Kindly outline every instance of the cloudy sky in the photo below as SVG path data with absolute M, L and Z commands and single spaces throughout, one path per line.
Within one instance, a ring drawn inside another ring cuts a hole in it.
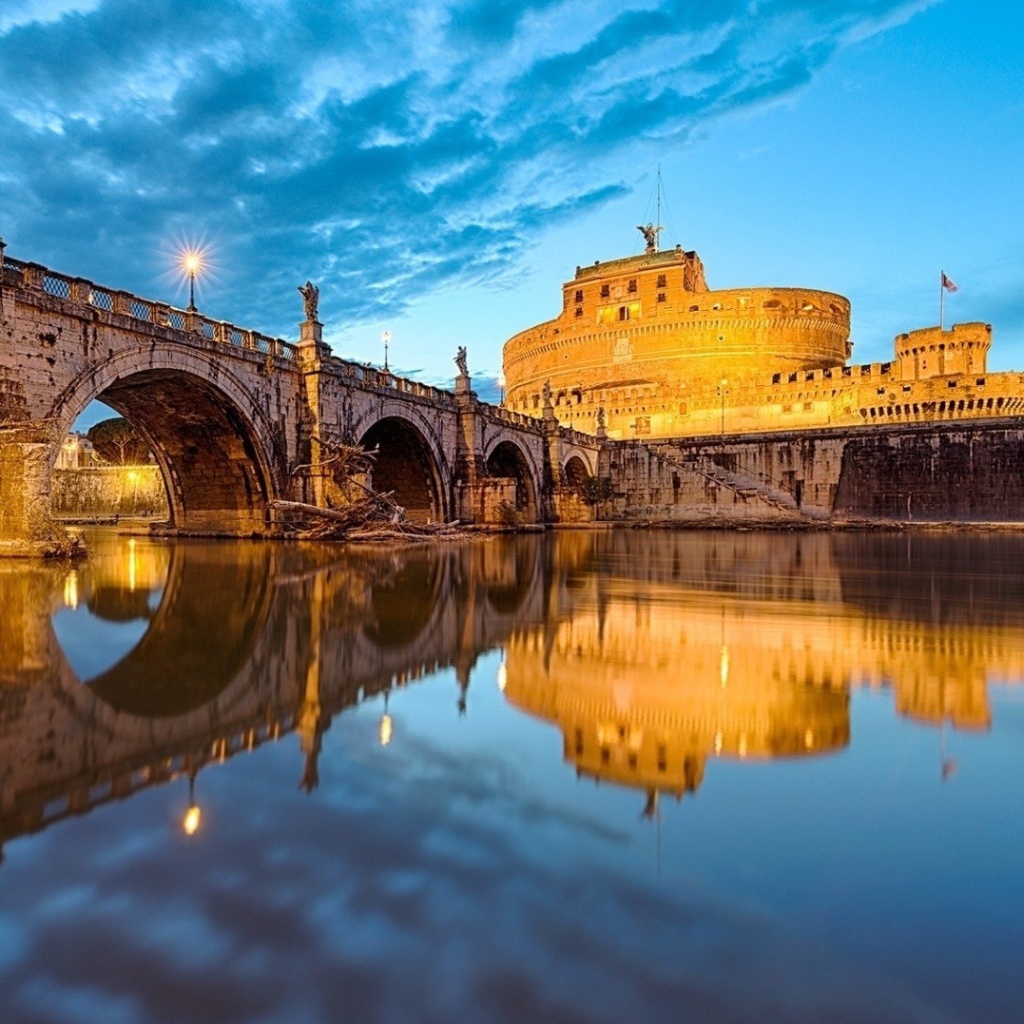
M 0 230 L 12 255 L 154 298 L 188 302 L 172 256 L 177 245 L 202 242 L 214 268 L 199 281 L 199 305 L 206 314 L 287 338 L 295 337 L 303 306 L 294 288 L 308 278 L 319 283 L 326 336 L 338 355 L 382 362 L 381 331 L 391 331 L 391 366 L 436 382 L 452 378 L 455 347 L 465 343 L 478 382 L 499 370 L 501 345 L 513 333 L 558 312 L 561 283 L 581 264 L 642 251 L 635 225 L 650 218 L 658 166 L 664 180 L 663 243 L 699 250 L 712 286 L 805 285 L 838 290 L 854 302 L 855 361 L 889 358 L 895 333 L 937 321 L 940 268 L 961 286 L 947 302 L 947 320 L 983 319 L 994 324 L 993 368 L 1024 368 L 1024 94 L 1019 73 L 1024 31 L 1011 3 L 950 0 L 405 0 L 4 0 L 0 7 Z

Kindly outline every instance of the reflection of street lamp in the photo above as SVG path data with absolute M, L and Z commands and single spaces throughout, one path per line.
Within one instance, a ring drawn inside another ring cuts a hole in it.
M 194 793 L 195 773 L 193 770 L 189 777 L 189 806 L 183 818 L 182 823 L 183 830 L 187 836 L 193 836 L 197 831 L 201 822 L 201 811 L 196 802 Z
M 389 369 L 388 364 L 388 348 L 391 336 L 389 331 L 386 330 L 382 332 L 381 339 L 383 343 L 385 355 L 384 370 L 387 373 Z
M 188 312 L 197 312 L 194 293 L 196 276 L 203 271 L 205 263 L 204 253 L 198 249 L 191 248 L 180 252 L 180 265 L 183 272 L 188 275 L 190 287 Z
M 385 692 L 384 710 L 379 725 L 379 742 L 382 747 L 386 747 L 390 743 L 393 733 L 393 722 L 391 717 L 387 710 L 388 698 L 388 694 Z

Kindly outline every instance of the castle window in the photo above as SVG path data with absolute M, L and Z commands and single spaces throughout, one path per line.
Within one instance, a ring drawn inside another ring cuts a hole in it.
M 659 288 L 664 288 L 667 284 L 666 274 L 662 274 L 657 276 L 657 282 L 656 286 Z
M 627 291 L 634 294 L 637 290 L 637 283 L 636 279 L 629 279 Z
M 600 295 L 602 297 L 610 297 L 610 284 L 604 284 L 601 286 Z
M 666 301 L 666 292 L 659 292 L 657 295 L 657 302 L 661 303 Z
M 620 321 L 625 321 L 629 319 L 629 315 L 630 311 L 628 306 L 620 306 L 618 315 Z
M 690 312 L 695 312 L 699 311 L 699 305 L 692 305 L 688 308 Z
M 902 389 L 904 393 L 910 393 L 912 389 L 912 386 L 908 384 L 904 384 Z
M 852 372 L 852 368 L 845 365 L 842 369 L 842 376 L 850 376 Z
M 979 378 L 977 378 L 976 383 L 979 386 L 984 386 L 987 380 L 983 377 Z
M 957 381 L 954 379 L 948 381 L 947 385 L 949 388 L 953 388 L 957 387 Z
M 719 310 L 722 308 L 721 303 L 714 303 L 712 307 L 713 310 Z
M 772 378 L 772 384 L 776 385 L 781 382 L 781 373 L 775 373 Z
M 574 297 L 574 303 L 583 303 L 583 293 L 582 289 L 576 289 Z
M 580 318 L 583 314 L 583 310 L 582 306 L 577 306 L 575 309 L 575 316 Z
M 890 373 L 891 369 L 891 363 L 885 363 L 881 365 L 880 372 L 884 374 Z
M 789 375 L 788 381 L 791 383 L 796 383 L 798 374 L 794 372 Z

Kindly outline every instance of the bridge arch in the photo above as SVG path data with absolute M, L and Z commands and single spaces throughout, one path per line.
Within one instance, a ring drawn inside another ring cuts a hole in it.
M 377 450 L 370 481 L 375 490 L 394 493 L 394 500 L 403 507 L 411 520 L 440 520 L 450 518 L 450 500 L 445 482 L 450 475 L 440 442 L 429 422 L 415 410 L 392 403 L 385 403 L 371 416 L 365 416 L 352 432 L 358 443 L 368 450 Z
M 485 465 L 488 476 L 510 478 L 515 481 L 515 491 L 516 511 L 528 522 L 537 522 L 541 519 L 539 497 L 541 492 L 540 473 L 530 453 L 516 441 L 498 436 L 485 451 Z
M 569 452 L 568 457 L 564 460 L 562 468 L 564 481 L 568 487 L 580 488 L 588 477 L 593 476 L 593 469 L 582 452 L 578 451 Z
M 213 355 L 157 342 L 141 351 L 118 353 L 84 373 L 58 397 L 50 412 L 61 439 L 91 400 L 100 399 L 130 421 L 148 443 L 162 472 L 168 494 L 172 525 L 184 532 L 246 534 L 265 532 L 270 523 L 269 502 L 284 493 L 287 481 L 286 458 L 264 407 L 239 379 Z M 60 443 L 54 445 L 51 468 Z

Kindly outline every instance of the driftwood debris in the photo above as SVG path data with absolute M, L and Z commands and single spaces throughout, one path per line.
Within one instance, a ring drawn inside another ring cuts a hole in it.
M 405 509 L 396 502 L 392 492 L 378 492 L 358 478 L 370 478 L 377 450 L 368 451 L 358 446 L 315 439 L 320 447 L 321 457 L 319 469 L 330 485 L 329 505 L 334 497 L 333 507 L 324 508 L 306 503 L 280 500 L 271 503 L 271 507 L 281 514 L 288 527 L 301 539 L 379 542 L 428 540 L 458 535 L 457 523 L 409 522 Z M 295 471 L 309 470 L 311 466 L 299 466 Z

